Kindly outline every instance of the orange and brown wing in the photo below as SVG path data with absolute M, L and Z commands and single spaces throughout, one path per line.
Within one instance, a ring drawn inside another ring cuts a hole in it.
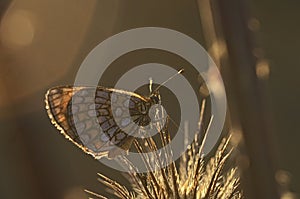
M 85 152 L 92 155 L 96 158 L 100 158 L 105 156 L 112 157 L 118 154 L 123 150 L 127 151 L 131 145 L 134 138 L 130 135 L 135 134 L 138 129 L 136 126 L 129 122 L 131 117 L 124 113 L 129 109 L 134 113 L 137 106 L 145 101 L 143 98 L 136 94 L 120 90 L 113 89 L 109 89 L 101 87 L 94 88 L 90 87 L 74 87 L 63 86 L 50 89 L 46 95 L 46 107 L 49 116 L 52 122 L 61 132 L 66 138 L 70 140 Z M 115 103 L 112 108 L 111 103 Z M 118 126 L 121 125 L 123 130 Z M 130 132 L 129 134 L 124 132 Z

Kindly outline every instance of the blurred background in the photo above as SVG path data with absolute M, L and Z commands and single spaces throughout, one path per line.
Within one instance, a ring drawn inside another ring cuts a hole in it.
M 44 95 L 48 88 L 59 85 L 69 85 L 73 83 L 78 69 L 85 57 L 97 44 L 116 33 L 138 27 L 150 26 L 170 28 L 181 32 L 193 38 L 205 47 L 220 68 L 225 83 L 228 100 L 230 121 L 233 134 L 239 144 L 236 163 L 241 168 L 241 184 L 247 198 L 294 199 L 300 191 L 299 129 L 300 95 L 299 85 L 300 61 L 299 56 L 300 38 L 300 22 L 299 1 L 291 0 L 282 1 L 270 0 L 214 0 L 210 1 L 204 0 L 127 1 L 115 0 L 107 1 L 85 0 L 43 0 L 0 0 L 0 155 L 0 198 L 45 199 L 78 199 L 87 198 L 82 190 L 85 188 L 101 193 L 105 190 L 97 181 L 96 173 L 101 172 L 121 182 L 125 180 L 115 172 L 83 153 L 60 135 L 48 118 L 44 106 Z M 146 55 L 136 52 L 131 56 L 120 57 L 113 65 L 121 70 L 139 64 L 156 61 L 171 65 L 175 65 L 183 61 L 173 56 L 155 52 Z M 107 81 L 112 76 L 106 76 Z

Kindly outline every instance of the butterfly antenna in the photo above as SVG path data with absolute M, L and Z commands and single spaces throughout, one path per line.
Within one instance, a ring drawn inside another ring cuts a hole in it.
M 179 70 L 176 74 L 175 74 L 159 85 L 154 91 L 154 93 L 159 90 L 161 86 L 165 85 L 168 81 L 172 79 L 178 75 L 184 72 L 184 69 Z

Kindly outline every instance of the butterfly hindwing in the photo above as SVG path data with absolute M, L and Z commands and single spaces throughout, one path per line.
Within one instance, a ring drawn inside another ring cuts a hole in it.
M 85 152 L 92 155 L 96 158 L 100 158 L 104 156 L 113 157 L 123 150 L 127 151 L 131 145 L 134 138 L 132 135 L 138 131 L 137 125 L 133 125 L 133 123 L 128 121 L 139 121 L 143 115 L 139 113 L 139 107 L 144 105 L 148 100 L 134 93 L 124 91 L 115 89 L 109 89 L 102 87 L 92 88 L 94 87 L 82 87 L 63 86 L 49 89 L 46 95 L 46 107 L 49 116 L 53 124 L 64 134 L 66 138 L 70 140 Z M 128 108 L 130 111 L 130 116 L 128 113 Z

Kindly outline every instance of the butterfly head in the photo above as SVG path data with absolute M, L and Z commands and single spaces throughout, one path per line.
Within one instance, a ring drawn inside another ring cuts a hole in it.
M 154 91 L 150 96 L 151 103 L 154 104 L 161 104 L 161 98 L 159 92 L 160 91 Z

